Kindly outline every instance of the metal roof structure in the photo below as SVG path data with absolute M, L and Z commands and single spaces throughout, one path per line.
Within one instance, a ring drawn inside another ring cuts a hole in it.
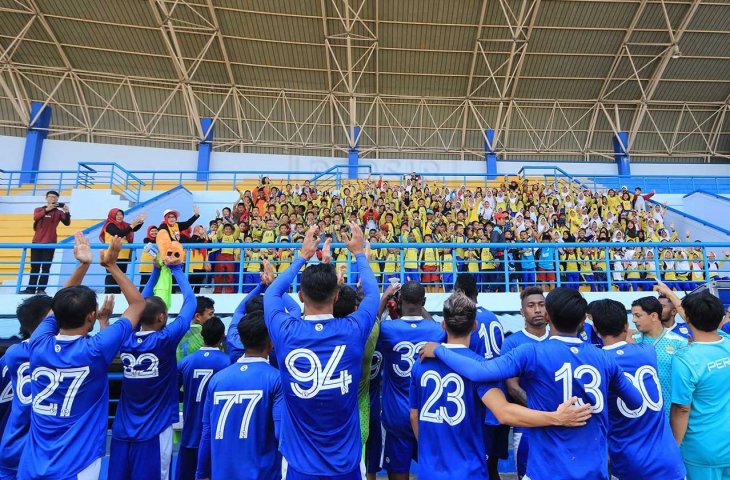
M 607 161 L 612 158 L 614 132 L 628 131 L 630 153 L 647 161 L 728 161 L 730 151 L 730 0 L 76 0 L 0 0 L 0 134 L 23 135 L 30 122 L 30 102 L 44 102 L 54 109 L 48 138 L 192 149 L 204 135 L 200 117 L 213 117 L 214 150 L 309 155 L 343 156 L 357 143 L 363 158 L 483 159 L 486 128 L 495 130 L 493 147 L 502 159 L 553 159 Z

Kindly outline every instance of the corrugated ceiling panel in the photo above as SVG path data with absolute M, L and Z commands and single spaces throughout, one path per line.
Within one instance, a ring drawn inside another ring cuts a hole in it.
M 537 29 L 533 31 L 528 51 L 537 52 L 572 53 L 603 54 L 614 55 L 621 46 L 624 34 L 622 31 L 578 30 Z
M 129 25 L 156 26 L 152 11 L 149 2 L 143 1 L 93 0 L 75 0 L 69 1 L 47 0 L 35 0 L 39 8 L 45 14 L 79 18 L 86 18 L 97 21 Z
M 673 101 L 702 102 L 724 102 L 730 94 L 730 83 L 724 82 L 704 82 L 700 83 L 694 82 L 660 82 L 654 95 L 654 100 Z
M 586 2 L 564 1 L 543 1 L 540 6 L 537 25 L 556 26 L 569 28 L 623 29 L 629 24 L 637 7 L 636 4 L 612 2 Z
M 523 78 L 519 82 L 516 94 L 518 98 L 557 99 L 591 99 L 597 97 L 603 82 L 602 80 L 576 80 L 554 79 L 535 79 Z
M 321 19 L 264 15 L 246 12 L 239 12 L 224 10 L 216 10 L 222 34 L 255 39 L 288 41 L 294 43 L 323 43 L 324 39 Z M 300 2 L 287 2 L 291 4 Z

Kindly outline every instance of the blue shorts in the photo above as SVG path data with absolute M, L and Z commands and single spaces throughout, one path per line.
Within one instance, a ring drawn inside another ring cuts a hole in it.
M 195 476 L 197 468 L 198 448 L 189 448 L 181 446 L 180 445 L 176 465 L 175 480 L 195 480 Z
M 131 441 L 119 440 L 112 438 L 110 452 L 108 480 L 158 480 L 162 478 L 169 478 L 171 465 L 173 434 L 172 427 L 169 427 L 159 435 L 149 440 L 143 441 Z
M 312 475 L 300 473 L 294 470 L 289 466 L 287 470 L 286 480 L 362 480 L 362 475 L 359 466 L 355 471 L 345 474 L 332 476 L 318 475 Z
M 369 426 L 369 435 L 365 447 L 365 460 L 367 473 L 377 473 L 383 468 L 383 433 L 380 421 L 380 412 L 374 413 L 371 405 L 371 412 Z
M 384 468 L 389 473 L 409 473 L 412 460 L 417 460 L 417 442 L 414 435 L 406 436 L 398 436 L 386 431 L 385 435 L 384 450 Z

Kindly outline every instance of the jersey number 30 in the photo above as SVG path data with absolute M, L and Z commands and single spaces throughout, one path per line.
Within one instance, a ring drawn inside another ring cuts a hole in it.
M 321 390 L 339 389 L 343 395 L 349 392 L 349 386 L 352 382 L 352 375 L 346 370 L 341 371 L 336 378 L 334 375 L 346 349 L 346 345 L 338 345 L 334 350 L 324 369 L 320 360 L 314 352 L 308 349 L 296 349 L 290 352 L 285 359 L 285 365 L 291 376 L 298 382 L 312 384 L 307 389 L 299 383 L 291 382 L 292 391 L 297 396 L 303 399 L 314 398 Z M 295 365 L 298 360 L 304 360 L 308 365 L 304 371 Z

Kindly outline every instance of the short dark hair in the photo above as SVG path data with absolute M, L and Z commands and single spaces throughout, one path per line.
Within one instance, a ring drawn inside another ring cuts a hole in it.
M 657 298 L 652 296 L 647 296 L 636 299 L 632 302 L 631 307 L 638 307 L 648 314 L 656 313 L 659 319 L 661 319 L 663 307 Z
M 48 314 L 51 311 L 53 300 L 50 296 L 41 294 L 29 297 L 19 304 L 16 310 L 16 316 L 20 324 L 20 335 L 24 340 L 29 339 L 31 335 L 40 323 Z
M 269 335 L 267 327 L 264 320 L 264 315 L 263 311 L 248 312 L 238 324 L 238 331 L 240 339 L 245 349 L 261 349 L 266 347 L 269 340 Z
M 476 278 L 474 275 L 467 273 L 461 273 L 457 275 L 455 284 L 453 289 L 462 291 L 465 295 L 473 301 L 476 302 L 478 297 L 478 291 Z
M 222 339 L 225 333 L 225 327 L 220 317 L 214 316 L 207 321 L 202 327 L 201 332 L 205 345 L 211 347 L 218 345 Z
M 549 292 L 545 301 L 545 307 L 552 323 L 558 331 L 568 333 L 577 332 L 578 328 L 585 318 L 587 309 L 587 302 L 578 291 L 569 288 L 559 287 Z
M 347 285 L 340 285 L 338 297 L 333 307 L 333 315 L 337 318 L 341 318 L 349 316 L 357 309 L 358 301 L 358 296 L 356 291 L 351 287 Z
M 531 286 L 524 289 L 523 290 L 520 294 L 520 298 L 521 302 L 524 302 L 527 297 L 534 295 L 540 295 L 544 297 L 544 292 L 540 287 L 532 286 Z
M 682 299 L 681 305 L 687 317 L 687 322 L 699 330 L 706 332 L 711 332 L 717 330 L 725 313 L 721 300 L 707 291 L 697 293 L 689 294 Z
M 145 299 L 145 306 L 139 320 L 142 325 L 152 325 L 159 314 L 167 312 L 167 304 L 159 297 L 153 296 Z
M 85 286 L 73 286 L 60 289 L 53 297 L 52 306 L 58 327 L 62 329 L 75 329 L 83 326 L 87 315 L 96 311 L 98 307 L 96 292 Z
M 458 336 L 465 336 L 470 333 L 473 328 L 476 317 L 477 306 L 474 301 L 461 291 L 457 291 L 446 299 L 443 306 L 443 316 L 448 332 Z
M 334 265 L 330 264 L 318 263 L 320 264 L 311 265 L 306 268 L 302 274 L 301 279 L 301 290 L 304 295 L 312 301 L 316 303 L 322 303 L 332 298 L 338 287 L 337 275 L 335 271 Z
M 49 195 L 54 195 L 58 197 L 60 197 L 59 193 L 57 191 L 53 190 L 50 190 L 46 192 L 45 196 L 47 197 Z
M 197 302 L 196 307 L 195 314 L 202 314 L 208 309 L 214 309 L 215 302 L 211 298 L 204 296 L 197 296 L 196 299 Z
M 246 313 L 258 311 L 264 311 L 264 302 L 262 293 L 254 296 L 249 298 L 246 302 L 245 307 L 245 311 Z
M 603 300 L 594 301 L 589 304 L 591 314 L 594 327 L 599 334 L 603 336 L 617 336 L 623 332 L 628 322 L 628 318 L 626 310 L 623 304 L 617 301 L 608 299 L 601 299 Z
M 401 303 L 404 303 L 412 305 L 422 305 L 425 301 L 425 288 L 419 282 L 413 281 L 408 281 L 400 288 L 400 295 Z

